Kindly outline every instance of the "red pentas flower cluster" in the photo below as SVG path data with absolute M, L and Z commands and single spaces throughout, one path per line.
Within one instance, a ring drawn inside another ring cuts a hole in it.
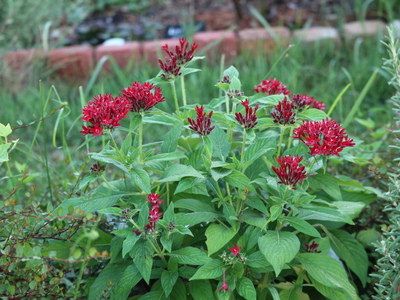
M 207 115 L 204 111 L 204 107 L 200 105 L 200 107 L 196 106 L 195 109 L 197 113 L 196 118 L 195 120 L 190 118 L 188 118 L 188 122 L 192 125 L 188 127 L 195 131 L 199 134 L 203 136 L 205 136 L 211 133 L 211 132 L 215 127 L 216 126 L 211 126 L 211 119 L 213 112 L 213 111 L 210 112 L 208 116 Z
M 355 145 L 352 139 L 349 138 L 345 131 L 334 119 L 327 119 L 319 121 L 303 121 L 302 125 L 293 131 L 294 135 L 293 138 L 299 139 L 310 148 L 310 155 L 333 155 L 340 156 L 339 153 L 346 147 L 351 147 Z
M 288 155 L 287 156 L 283 156 L 276 159 L 280 166 L 279 168 L 274 166 L 272 166 L 273 171 L 276 173 L 280 180 L 278 183 L 284 184 L 288 186 L 293 189 L 295 189 L 295 187 L 298 182 L 302 183 L 302 180 L 308 177 L 306 174 L 305 167 L 298 164 L 303 160 L 303 157 Z
M 249 100 L 247 99 L 241 102 L 241 103 L 245 108 L 245 116 L 241 113 L 235 113 L 235 117 L 239 124 L 241 124 L 245 129 L 249 129 L 254 128 L 257 124 L 258 122 L 256 121 L 257 119 L 256 113 L 259 107 L 259 103 L 258 105 L 257 103 L 254 109 L 249 106 Z
M 134 112 L 139 113 L 142 111 L 146 111 L 150 109 L 160 102 L 163 102 L 165 99 L 162 94 L 161 89 L 157 87 L 153 84 L 146 82 L 142 84 L 139 82 L 133 82 L 130 86 L 122 90 L 122 96 L 128 100 L 131 106 L 131 111 Z
M 128 100 L 123 97 L 117 97 L 113 98 L 111 94 L 107 94 L 103 95 L 94 96 L 94 100 L 90 101 L 82 110 L 83 117 L 81 119 L 92 124 L 88 126 L 82 126 L 83 130 L 79 131 L 85 135 L 90 134 L 94 136 L 101 136 L 104 128 L 109 129 L 113 129 L 121 125 L 120 123 L 123 118 L 127 118 L 127 115 L 130 109 L 130 104 Z
M 319 244 L 318 244 L 314 241 L 313 241 L 310 246 L 307 242 L 304 243 L 306 248 L 306 252 L 311 253 L 322 253 L 320 252 L 322 251 L 318 250 Z
M 167 55 L 164 62 L 160 59 L 158 60 L 160 68 L 165 72 L 160 76 L 167 80 L 172 80 L 176 77 L 181 76 L 181 68 L 193 59 L 193 53 L 199 46 L 195 43 L 192 44 L 189 51 L 189 44 L 185 38 L 179 38 L 179 44 L 175 48 L 175 52 L 170 51 L 167 44 L 162 47 L 162 49 Z
M 254 91 L 258 93 L 265 93 L 269 95 L 273 95 L 280 94 L 286 95 L 290 94 L 290 91 L 285 87 L 287 86 L 283 84 L 279 81 L 271 78 L 272 79 L 264 80 L 254 88 Z
M 285 98 L 276 105 L 275 105 L 273 110 L 270 114 L 272 117 L 274 122 L 279 124 L 282 125 L 294 124 L 295 122 L 296 112 L 294 109 L 295 106 L 293 102 L 288 100 L 285 96 Z
M 163 213 L 159 211 L 160 206 L 163 201 L 164 200 L 159 200 L 160 195 L 154 193 L 149 195 L 147 201 L 151 203 L 152 206 L 150 210 L 149 211 L 149 223 L 146 227 L 151 230 L 154 231 L 155 231 L 156 227 L 156 223 L 159 219 L 159 218 Z
M 305 107 L 310 106 L 311 108 L 318 109 L 324 111 L 326 107 L 325 106 L 323 102 L 315 100 L 313 97 L 310 97 L 306 95 L 296 94 L 291 94 L 291 99 L 294 103 L 296 108 L 300 113 Z

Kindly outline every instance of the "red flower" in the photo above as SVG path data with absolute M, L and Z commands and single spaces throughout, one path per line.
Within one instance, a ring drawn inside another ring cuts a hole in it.
M 223 289 L 225 293 L 227 290 L 228 292 L 229 288 L 226 281 L 226 270 L 224 267 L 223 272 L 223 281 L 222 285 L 218 290 L 220 293 Z
M 151 203 L 152 206 L 150 210 L 149 211 L 149 224 L 145 227 L 154 231 L 156 227 L 156 224 L 155 224 L 159 219 L 159 217 L 164 213 L 159 212 L 159 210 L 160 206 L 163 201 L 164 200 L 159 200 L 160 195 L 154 193 L 149 195 L 147 201 Z
M 208 116 L 204 112 L 204 108 L 205 107 L 201 106 L 199 108 L 197 105 L 195 109 L 197 113 L 196 120 L 194 120 L 190 118 L 188 118 L 188 122 L 192 125 L 188 127 L 195 131 L 199 134 L 203 136 L 205 136 L 211 133 L 211 131 L 216 127 L 214 126 L 211 127 L 211 119 L 213 112 L 213 111 L 210 112 Z
M 269 95 L 281 94 L 286 95 L 290 94 L 290 92 L 286 87 L 286 85 L 283 85 L 280 81 L 270 78 L 272 79 L 264 80 L 254 88 L 254 91 L 258 93 L 265 93 Z
M 240 252 L 242 248 L 243 247 L 238 247 L 235 243 L 233 248 L 229 248 L 230 252 L 231 250 L 231 255 L 240 256 Z
M 198 46 L 195 42 L 191 45 L 190 50 L 188 50 L 189 44 L 185 38 L 179 38 L 179 44 L 175 48 L 175 52 L 170 51 L 168 45 L 166 44 L 162 46 L 162 50 L 168 55 L 165 59 L 165 63 L 160 59 L 158 60 L 160 68 L 165 72 L 160 76 L 167 80 L 172 80 L 181 75 L 181 67 L 185 65 L 193 59 L 193 53 Z
M 313 253 L 320 253 L 322 252 L 316 249 L 319 247 L 319 244 L 315 243 L 315 242 L 314 240 L 310 246 L 307 242 L 304 243 L 306 247 L 306 252 Z
M 86 122 L 90 122 L 92 125 L 87 126 L 82 126 L 83 130 L 79 131 L 85 135 L 90 134 L 94 136 L 101 135 L 104 128 L 111 129 L 120 126 L 120 122 L 122 118 L 127 118 L 127 113 L 129 112 L 130 108 L 129 102 L 124 98 L 120 98 L 118 97 L 114 98 L 109 94 L 102 95 L 94 96 L 94 100 L 89 101 L 89 102 L 82 110 L 83 117 L 81 119 Z
M 295 105 L 293 101 L 288 101 L 286 97 L 276 105 L 275 104 L 274 109 L 271 113 L 271 117 L 272 116 L 274 122 L 282 125 L 293 124 L 295 123 L 296 112 L 294 110 Z
M 93 175 L 100 176 L 105 170 L 105 165 L 100 164 L 102 163 L 97 162 L 93 164 L 90 168 L 90 173 Z
M 291 155 L 288 155 L 277 158 L 277 162 L 281 165 L 279 168 L 272 166 L 273 171 L 276 173 L 280 180 L 278 183 L 284 184 L 294 189 L 295 185 L 299 182 L 301 183 L 304 178 L 308 177 L 306 174 L 305 167 L 299 165 L 303 158 L 296 155 L 295 157 Z
M 157 87 L 153 84 L 146 82 L 142 84 L 139 82 L 133 82 L 130 87 L 122 90 L 122 95 L 130 102 L 131 106 L 131 111 L 138 113 L 142 111 L 146 111 L 150 109 L 158 103 L 164 101 L 165 97 L 163 97 L 161 93 L 161 89 Z
M 313 97 L 310 97 L 306 95 L 297 94 L 293 94 L 291 97 L 292 101 L 295 103 L 295 107 L 298 111 L 302 111 L 306 106 L 310 106 L 311 108 L 318 109 L 324 111 L 326 107 L 325 106 L 323 102 L 315 100 Z
M 256 113 L 259 107 L 259 103 L 258 105 L 257 103 L 254 109 L 249 106 L 249 100 L 247 99 L 241 102 L 241 103 L 245 108 L 245 116 L 241 113 L 235 113 L 236 120 L 246 129 L 254 128 L 255 126 L 258 122 L 256 121 L 257 119 Z
M 350 147 L 354 146 L 353 139 L 349 138 L 344 129 L 341 128 L 341 124 L 338 124 L 334 119 L 327 119 L 320 121 L 303 121 L 303 124 L 299 128 L 295 129 L 293 138 L 297 138 L 307 145 L 311 151 L 310 154 L 314 156 L 317 155 L 333 155 L 340 156 L 339 153 L 346 147 Z

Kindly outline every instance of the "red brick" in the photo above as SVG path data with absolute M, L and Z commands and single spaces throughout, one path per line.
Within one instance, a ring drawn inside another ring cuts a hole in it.
M 29 66 L 29 67 L 33 65 L 35 63 L 39 61 L 45 62 L 44 61 L 44 57 L 45 59 L 44 53 L 42 50 L 36 49 L 31 49 L 27 50 L 21 50 L 10 52 L 6 52 L 3 56 L 2 58 L 8 68 L 12 69 L 16 71 L 24 69 Z
M 267 29 L 263 28 L 246 29 L 239 31 L 239 50 L 242 54 L 242 52 L 248 52 L 254 55 L 257 54 L 270 54 L 280 45 L 286 48 L 289 44 L 290 32 L 287 28 L 283 27 L 272 27 L 271 29 L 275 36 L 277 40 L 274 39 L 274 37 Z
M 100 46 L 96 47 L 95 51 L 96 65 L 103 56 L 109 56 L 113 58 L 117 64 L 121 69 L 125 69 L 128 64 L 132 63 L 132 65 L 138 65 L 142 59 L 141 46 L 140 42 L 128 42 L 123 45 L 115 46 Z M 110 62 L 106 61 L 104 65 L 104 69 L 110 70 Z
M 346 41 L 350 42 L 354 42 L 357 38 L 364 37 L 374 37 L 378 35 L 379 33 L 383 33 L 386 29 L 385 25 L 386 24 L 381 21 L 377 20 L 370 20 L 372 21 L 359 22 L 355 22 L 347 23 L 343 25 L 343 31 Z
M 339 46 L 341 42 L 338 30 L 336 28 L 330 27 L 310 27 L 312 28 L 296 30 L 293 33 L 293 38 L 298 41 L 305 43 L 310 43 L 323 40 L 329 40 L 333 42 Z
M 179 45 L 179 40 L 177 39 L 163 39 L 165 40 L 151 41 L 147 41 L 142 43 L 142 47 L 143 59 L 149 63 L 154 66 L 158 65 L 158 61 L 159 57 L 160 59 L 164 60 L 165 56 L 165 53 L 160 48 L 166 44 L 168 45 L 170 50 L 176 49 L 175 48 L 175 46 Z
M 234 32 L 224 31 L 210 31 L 208 32 L 202 32 L 194 34 L 194 42 L 198 44 L 199 46 L 195 53 L 197 55 L 207 55 L 206 59 L 212 62 L 219 61 L 221 57 L 221 54 L 225 54 L 226 59 L 236 59 L 238 52 L 238 39 Z M 206 47 L 213 43 L 215 44 L 209 48 Z M 203 53 L 205 49 L 206 53 Z
M 49 63 L 51 68 L 53 68 L 56 74 L 64 78 L 77 79 L 81 79 L 88 78 L 91 74 L 93 70 L 94 66 L 94 51 L 92 47 L 87 45 L 82 46 L 75 46 L 53 49 L 49 54 Z

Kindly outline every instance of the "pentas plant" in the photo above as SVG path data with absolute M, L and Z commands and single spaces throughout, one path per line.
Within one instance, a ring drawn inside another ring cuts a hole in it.
M 238 72 L 233 66 L 224 71 L 216 85 L 216 95 L 221 88 L 223 96 L 200 106 L 195 99 L 186 99 L 184 77 L 199 70 L 187 67 L 199 57 L 193 56 L 196 46 L 182 39 L 174 50 L 162 47 L 167 59 L 160 62 L 161 71 L 156 77 L 143 84 L 136 82 L 121 91 L 120 96 L 102 95 L 96 97 L 83 108 L 83 120 L 91 124 L 83 126 L 83 135 L 108 133 L 102 136 L 108 142 L 101 151 L 89 153 L 94 163 L 92 174 L 77 185 L 80 195 L 66 200 L 57 210 L 95 212 L 109 221 L 100 233 L 102 244 L 108 245 L 109 261 L 96 278 L 87 280 L 88 299 L 126 299 L 130 297 L 144 299 L 264 299 L 358 299 L 358 292 L 367 282 L 368 258 L 363 246 L 342 227 L 346 224 L 351 225 L 366 204 L 376 198 L 374 190 L 349 177 L 330 173 L 329 161 L 335 159 L 335 164 L 354 161 L 351 150 L 356 144 L 339 124 L 324 112 L 325 104 L 306 95 L 293 94 L 277 79 L 263 80 L 249 95 L 242 88 Z M 174 101 L 176 111 L 171 113 L 158 109 L 157 104 L 163 101 Z M 160 88 L 162 84 L 173 91 L 171 99 L 165 99 Z M 143 123 L 147 126 L 146 133 L 155 139 L 143 145 Z M 163 137 L 157 132 L 161 125 L 170 129 Z M 182 89 L 182 99 L 178 99 L 175 84 Z M 329 255 L 334 252 L 341 261 Z

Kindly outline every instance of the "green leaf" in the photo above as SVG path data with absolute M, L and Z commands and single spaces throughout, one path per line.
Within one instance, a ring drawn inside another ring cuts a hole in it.
M 299 114 L 298 113 L 298 118 L 302 120 L 319 121 L 326 119 L 329 116 L 323 111 L 318 109 L 310 108 L 306 110 Z
M 179 272 L 175 271 L 164 270 L 161 275 L 161 284 L 165 293 L 165 295 L 167 298 L 170 294 L 178 278 L 178 273 Z
M 300 248 L 300 242 L 296 235 L 290 232 L 274 231 L 267 231 L 266 235 L 259 238 L 258 244 L 261 251 L 264 255 L 268 262 L 270 262 L 274 269 L 277 277 L 285 264 L 290 262 L 295 257 L 298 252 Z
M 229 136 L 225 133 L 226 132 L 217 126 L 213 130 L 208 136 L 212 142 L 214 151 L 213 150 L 213 154 L 217 156 L 221 161 L 225 161 L 226 158 L 229 152 L 231 145 L 229 141 Z
M 286 290 L 282 290 L 279 294 L 280 300 L 299 300 L 297 293 L 295 288 L 293 288 Z
M 182 192 L 186 191 L 191 188 L 197 184 L 205 182 L 202 179 L 198 178 L 194 179 L 190 177 L 189 178 L 185 178 L 180 181 L 176 189 L 175 190 L 174 195 Z
M 184 199 L 180 199 L 175 202 L 175 207 L 178 208 L 190 210 L 196 212 L 214 212 L 215 210 L 212 205 L 206 197 L 207 201 L 208 202 L 197 199 L 187 198 L 182 198 Z
M 161 236 L 160 241 L 163 247 L 169 252 L 171 252 L 172 248 L 172 239 L 169 238 L 168 233 L 166 233 Z
M 347 279 L 347 275 L 342 265 L 335 259 L 327 255 L 312 253 L 299 253 L 296 257 L 299 262 L 305 267 L 308 274 L 312 276 L 313 280 L 313 283 L 318 282 L 326 287 L 337 288 L 346 293 L 350 297 L 340 299 L 358 299 L 356 292 L 354 288 Z
M 240 189 L 244 189 L 247 188 L 251 191 L 255 191 L 255 190 L 251 183 L 249 178 L 238 170 L 232 170 L 234 171 L 230 174 L 224 177 L 223 180 L 224 181 L 231 185 Z
M 179 164 L 174 164 L 167 169 L 158 181 L 159 182 L 167 182 L 178 181 L 182 179 L 184 177 L 191 177 L 204 178 L 203 175 L 196 170 L 191 166 L 187 166 Z
M 151 246 L 147 240 L 139 240 L 139 243 L 137 243 L 132 251 L 133 260 L 135 265 L 139 271 L 141 275 L 147 284 L 149 284 L 149 282 L 151 274 L 153 262 L 153 250 Z
M 339 212 L 347 216 L 352 219 L 354 219 L 359 216 L 359 215 L 365 207 L 367 205 L 366 204 L 361 202 L 335 201 L 333 204 L 338 207 Z
M 195 274 L 189 279 L 190 281 L 194 280 L 207 279 L 215 279 L 221 276 L 222 276 L 223 270 L 225 266 L 225 264 L 219 259 L 213 259 L 208 262 L 199 268 Z
M 125 138 L 121 146 L 121 152 L 126 156 L 128 156 L 130 150 L 132 145 L 132 133 L 130 132 Z
M 266 138 L 259 138 L 245 150 L 244 161 L 245 163 L 250 162 L 252 163 L 267 152 L 270 151 L 275 150 L 276 146 L 276 138 L 274 137 L 270 137 Z
M 368 256 L 364 248 L 355 238 L 345 231 L 341 230 L 332 230 L 328 236 L 331 242 L 330 244 L 337 255 L 345 262 L 349 269 L 355 273 L 361 281 L 364 287 L 366 283 L 367 279 L 368 271 Z
M 96 278 L 92 285 L 90 286 L 89 291 L 89 295 L 88 300 L 97 300 L 101 298 L 103 293 L 104 292 L 112 287 L 121 279 L 127 267 L 127 264 L 109 264 L 104 268 Z
M 122 257 L 124 258 L 127 253 L 130 252 L 138 240 L 139 240 L 140 236 L 139 236 L 134 233 L 133 234 L 131 229 L 130 232 L 131 230 L 131 235 L 130 235 L 126 238 L 125 239 L 123 243 L 122 252 Z
M 164 254 L 174 258 L 177 262 L 181 264 L 198 265 L 202 265 L 206 263 L 210 260 L 206 253 L 197 248 L 191 247 L 186 247 L 171 252 L 170 254 Z
M 122 191 L 117 191 L 111 190 L 105 187 L 100 186 L 100 187 L 96 189 L 89 199 L 83 197 L 66 199 L 55 209 L 55 213 L 61 207 L 63 210 L 63 214 L 68 214 L 68 208 L 71 206 L 75 208 L 79 208 L 87 213 L 97 211 L 106 208 L 110 207 L 116 204 L 121 197 L 129 195 L 129 193 Z
M 127 267 L 123 273 L 121 278 L 116 284 L 113 290 L 112 291 L 110 298 L 112 300 L 122 300 L 127 299 L 133 287 L 137 286 L 136 285 L 142 278 L 139 271 L 138 270 L 135 265 L 132 264 Z
M 286 97 L 283 95 L 275 95 L 265 96 L 265 94 L 260 93 L 255 95 L 251 98 L 251 103 L 254 104 L 259 103 L 257 104 L 270 105 L 276 105 Z
M 150 194 L 151 192 L 151 187 L 150 178 L 147 172 L 142 169 L 133 168 L 130 173 L 131 177 L 134 182 L 141 190 L 147 194 Z
M 320 283 L 310 275 L 308 273 L 308 275 L 317 291 L 319 292 L 328 299 L 331 300 L 357 300 L 360 298 L 355 298 L 350 296 L 345 290 L 335 287 L 329 287 L 324 285 Z
M 10 124 L 4 125 L 1 123 L 0 124 L 0 137 L 6 137 L 13 132 L 12 131 Z
M 296 217 L 286 217 L 282 220 L 286 221 L 297 230 L 301 232 L 310 236 L 322 238 L 319 232 L 310 224 L 304 220 L 300 218 Z
M 181 278 L 178 277 L 178 278 L 170 295 L 170 300 L 186 300 L 187 298 L 187 292 L 185 283 L 183 282 Z
M 246 263 L 249 267 L 254 268 L 260 270 L 262 270 L 262 272 L 268 272 L 273 270 L 273 268 L 271 264 L 267 261 L 264 255 L 260 251 L 256 251 L 248 256 L 246 262 Z
M 184 225 L 184 226 L 189 225 L 194 225 L 205 222 L 213 222 L 220 216 L 216 213 L 210 212 L 195 212 L 191 213 L 187 213 L 183 214 L 177 216 L 177 224 Z
M 246 277 L 242 277 L 237 283 L 237 287 L 236 288 L 239 294 L 239 295 L 248 300 L 255 300 L 256 298 L 256 291 L 254 285 L 254 284 L 250 279 Z
M 181 69 L 182 76 L 183 76 L 193 73 L 202 71 L 200 70 L 202 69 L 188 68 L 184 67 L 184 68 Z
M 273 222 L 274 221 L 281 215 L 282 211 L 283 210 L 282 205 L 274 205 L 270 207 L 270 217 L 269 221 Z
M 310 187 L 311 188 L 316 191 L 322 190 L 326 192 L 333 200 L 338 201 L 342 201 L 342 197 L 338 181 L 335 177 L 329 174 L 316 174 L 316 175 L 309 177 L 308 180 Z
M 229 76 L 230 78 L 235 77 L 239 77 L 239 73 L 237 69 L 233 66 L 230 66 L 230 67 L 225 70 L 224 69 L 223 76 Z
M 1 145 L 0 146 L 0 162 L 4 162 L 9 160 L 8 153 L 7 151 L 11 144 L 12 143 L 6 143 Z
M 181 121 L 180 123 L 176 125 L 164 136 L 164 140 L 161 146 L 161 151 L 164 153 L 170 153 L 175 151 L 177 147 L 179 138 L 181 135 L 183 127 L 183 123 Z
M 145 160 L 147 161 L 166 161 L 177 160 L 186 158 L 188 157 L 184 154 L 179 152 L 174 152 L 170 153 L 163 153 L 156 155 L 150 157 Z
M 316 220 L 323 221 L 340 222 L 344 222 L 353 225 L 354 223 L 350 218 L 342 214 L 336 209 L 325 207 L 316 206 L 310 205 L 308 205 L 303 208 L 299 209 L 299 213 L 298 217 L 305 220 Z
M 229 86 L 229 89 L 232 90 L 239 90 L 240 92 L 241 88 L 241 83 L 238 77 L 234 76 L 235 77 L 231 77 L 231 82 Z
M 196 280 L 194 281 L 190 281 L 189 284 L 190 295 L 192 296 L 194 300 L 211 300 L 215 299 L 211 285 L 209 280 Z
M 214 253 L 221 249 L 223 247 L 235 236 L 239 229 L 239 227 L 237 226 L 229 228 L 219 224 L 211 224 L 207 229 L 205 233 L 205 234 L 207 238 L 206 244 L 208 249 L 208 255 L 210 256 Z

